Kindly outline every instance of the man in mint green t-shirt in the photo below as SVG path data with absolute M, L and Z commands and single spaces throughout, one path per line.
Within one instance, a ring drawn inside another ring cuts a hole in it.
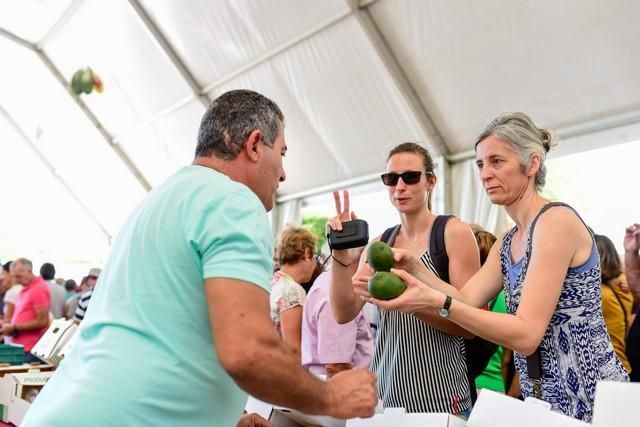
M 376 400 L 374 375 L 362 369 L 338 375 L 325 383 L 307 374 L 276 333 L 269 316 L 269 289 L 274 245 L 267 216 L 279 184 L 285 177 L 282 161 L 287 149 L 284 139 L 284 117 L 274 102 L 253 91 L 240 90 L 225 93 L 213 102 L 201 121 L 195 160 L 154 189 L 126 221 L 115 240 L 110 255 L 97 284 L 72 351 L 37 398 L 23 422 L 23 427 L 124 426 L 233 426 L 240 420 L 248 393 L 259 399 L 314 414 L 326 414 L 341 418 L 372 415 Z

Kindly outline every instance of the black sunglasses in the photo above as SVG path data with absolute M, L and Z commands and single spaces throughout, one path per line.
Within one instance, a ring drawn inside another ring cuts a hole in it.
M 386 173 L 381 175 L 382 181 L 386 186 L 396 186 L 400 177 L 404 183 L 408 185 L 412 185 L 419 182 L 423 173 L 427 176 L 431 176 L 435 175 L 431 172 L 413 171 L 408 171 L 400 174 L 396 173 Z

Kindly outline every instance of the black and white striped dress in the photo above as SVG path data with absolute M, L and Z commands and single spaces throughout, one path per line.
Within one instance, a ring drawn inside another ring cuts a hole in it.
M 378 309 L 378 333 L 371 368 L 378 376 L 378 396 L 386 407 L 404 407 L 409 412 L 434 412 L 457 413 L 469 409 L 471 404 L 465 359 L 463 339 L 438 330 L 410 314 Z M 420 257 L 424 264 L 437 275 L 428 250 Z

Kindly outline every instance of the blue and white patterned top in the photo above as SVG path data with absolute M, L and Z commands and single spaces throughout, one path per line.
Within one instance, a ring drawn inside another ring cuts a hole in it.
M 596 384 L 598 380 L 628 381 L 628 375 L 615 353 L 605 326 L 601 307 L 600 270 L 598 251 L 594 242 L 590 257 L 583 265 L 568 269 L 558 303 L 540 345 L 542 381 L 542 398 L 552 405 L 553 409 L 581 420 L 591 422 Z M 534 219 L 529 232 L 526 251 L 522 259 L 515 263 L 511 263 L 511 243 L 516 227 L 506 234 L 502 243 L 500 254 L 504 288 L 508 313 L 514 314 L 518 308 L 524 281 L 532 251 L 532 235 L 537 220 L 542 213 L 553 206 L 566 206 L 579 216 L 570 206 L 560 203 L 548 203 Z M 524 397 L 533 396 L 533 382 L 527 374 L 527 357 L 514 352 L 515 365 L 520 377 L 521 390 Z

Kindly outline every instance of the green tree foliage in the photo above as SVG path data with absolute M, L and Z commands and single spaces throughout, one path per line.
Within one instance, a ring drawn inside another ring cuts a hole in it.
M 317 239 L 316 249 L 319 254 L 326 240 L 326 224 L 329 218 L 318 214 L 305 214 L 302 218 L 302 227 L 306 229 L 312 233 Z

